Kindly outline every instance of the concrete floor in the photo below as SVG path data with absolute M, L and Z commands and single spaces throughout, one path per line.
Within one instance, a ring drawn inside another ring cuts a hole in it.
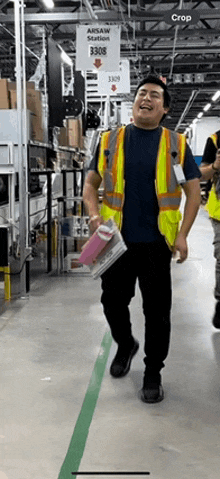
M 134 359 L 129 373 L 124 379 L 114 379 L 109 374 L 109 367 L 117 347 L 111 341 L 100 303 L 100 282 L 87 277 L 44 275 L 34 283 L 28 299 L 12 301 L 0 317 L 1 362 L 0 415 L 0 479 L 69 479 L 77 477 L 70 472 L 79 471 L 78 478 L 111 477 L 119 477 L 119 472 L 128 472 L 120 477 L 163 479 L 220 479 L 220 331 L 214 329 L 211 323 L 215 302 L 213 296 L 215 261 L 213 257 L 212 228 L 206 212 L 201 209 L 189 237 L 189 259 L 181 265 L 172 260 L 173 294 L 171 349 L 163 371 L 164 401 L 154 405 L 143 404 L 138 397 L 138 392 L 141 387 L 144 369 L 143 358 L 143 343 L 144 323 L 139 290 L 131 305 L 134 336 L 140 340 L 140 349 Z M 105 369 L 104 358 L 108 361 Z

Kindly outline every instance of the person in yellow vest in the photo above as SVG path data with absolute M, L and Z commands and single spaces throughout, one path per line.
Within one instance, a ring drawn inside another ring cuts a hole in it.
M 100 143 L 95 156 L 92 161 L 85 181 L 83 195 L 84 203 L 90 217 L 91 233 L 104 221 L 113 216 L 121 232 L 128 249 L 102 276 L 102 291 L 101 302 L 114 339 L 118 346 L 117 351 L 110 368 L 110 374 L 116 378 L 125 376 L 129 371 L 131 362 L 139 347 L 139 343 L 133 336 L 130 318 L 129 304 L 135 293 L 135 285 L 138 280 L 143 302 L 143 310 L 145 318 L 145 332 L 144 357 L 145 369 L 142 390 L 138 393 L 141 400 L 148 403 L 160 402 L 164 396 L 160 371 L 165 366 L 164 362 L 168 354 L 170 339 L 171 284 L 170 266 L 172 254 L 179 252 L 179 260 L 181 264 L 187 257 L 187 236 L 194 221 L 200 204 L 200 190 L 199 179 L 201 175 L 184 136 L 171 131 L 161 126 L 161 122 L 169 110 L 170 97 L 166 84 L 156 76 L 150 76 L 141 81 L 136 90 L 133 107 L 133 123 L 102 134 Z M 179 209 L 182 187 L 186 195 L 182 226 L 179 228 L 181 214 Z M 100 210 L 98 200 L 98 190 L 102 182 L 104 189 L 103 200 Z
M 214 296 L 217 301 L 215 306 L 215 310 L 212 322 L 214 327 L 220 330 L 220 130 L 213 134 L 207 139 L 204 150 L 200 170 L 202 174 L 201 180 L 204 181 L 212 180 L 212 186 L 207 203 L 205 208 L 208 212 L 211 219 L 214 232 L 214 256 L 216 260 L 215 275 L 215 285 Z

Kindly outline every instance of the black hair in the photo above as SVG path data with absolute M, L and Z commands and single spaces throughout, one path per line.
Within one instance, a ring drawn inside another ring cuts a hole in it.
M 159 77 L 155 75 L 150 74 L 142 80 L 137 87 L 134 94 L 134 100 L 140 87 L 148 83 L 156 84 L 162 87 L 164 91 L 164 106 L 165 108 L 169 108 L 171 100 L 171 98 L 167 88 L 167 86 Z

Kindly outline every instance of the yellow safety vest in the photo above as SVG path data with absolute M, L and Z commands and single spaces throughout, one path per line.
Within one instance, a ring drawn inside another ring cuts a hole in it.
M 161 233 L 165 238 L 170 249 L 173 248 L 179 229 L 179 223 L 182 216 L 179 210 L 181 199 L 182 188 L 177 183 L 172 165 L 179 163 L 183 167 L 185 158 L 186 140 L 185 136 L 169 130 L 163 127 L 159 145 L 157 157 L 155 186 L 159 207 L 158 225 Z M 125 184 L 124 175 L 124 165 L 125 159 L 124 150 L 125 126 L 106 132 L 102 133 L 98 165 L 98 171 L 103 180 L 104 192 L 103 200 L 100 212 L 105 221 L 113 217 L 120 230 L 122 225 Z
M 217 196 L 216 191 L 215 185 L 214 182 L 210 191 L 208 200 L 206 205 L 205 208 L 208 212 L 210 217 L 219 221 L 220 221 L 220 201 Z M 217 142 L 218 138 L 218 135 L 215 133 L 210 136 L 216 148 L 216 151 L 218 148 Z

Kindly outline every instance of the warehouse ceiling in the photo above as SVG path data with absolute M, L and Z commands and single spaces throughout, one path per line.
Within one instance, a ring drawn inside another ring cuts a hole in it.
M 27 79 L 31 78 L 35 72 L 43 50 L 43 39 L 48 33 L 61 46 L 74 62 L 76 51 L 76 26 L 80 24 L 104 23 L 121 24 L 121 58 L 129 58 L 130 66 L 131 94 L 120 98 L 132 99 L 132 94 L 138 82 L 149 72 L 154 72 L 159 75 L 165 77 L 172 96 L 172 107 L 166 119 L 166 126 L 181 132 L 187 127 L 207 103 L 211 102 L 211 108 L 203 115 L 210 116 L 220 116 L 220 100 L 215 102 L 211 101 L 213 95 L 220 87 L 220 1 L 183 1 L 173 2 L 162 0 L 83 0 L 79 1 L 71 0 L 54 1 L 55 7 L 49 11 L 44 5 L 43 0 L 26 0 L 24 13 L 26 48 L 26 63 Z M 14 6 L 12 0 L 1 0 L 0 5 L 0 43 L 1 47 L 0 60 L 1 78 L 15 79 L 15 49 Z M 167 22 L 167 11 L 176 9 L 196 12 L 197 20 L 195 24 L 182 23 L 178 24 Z

